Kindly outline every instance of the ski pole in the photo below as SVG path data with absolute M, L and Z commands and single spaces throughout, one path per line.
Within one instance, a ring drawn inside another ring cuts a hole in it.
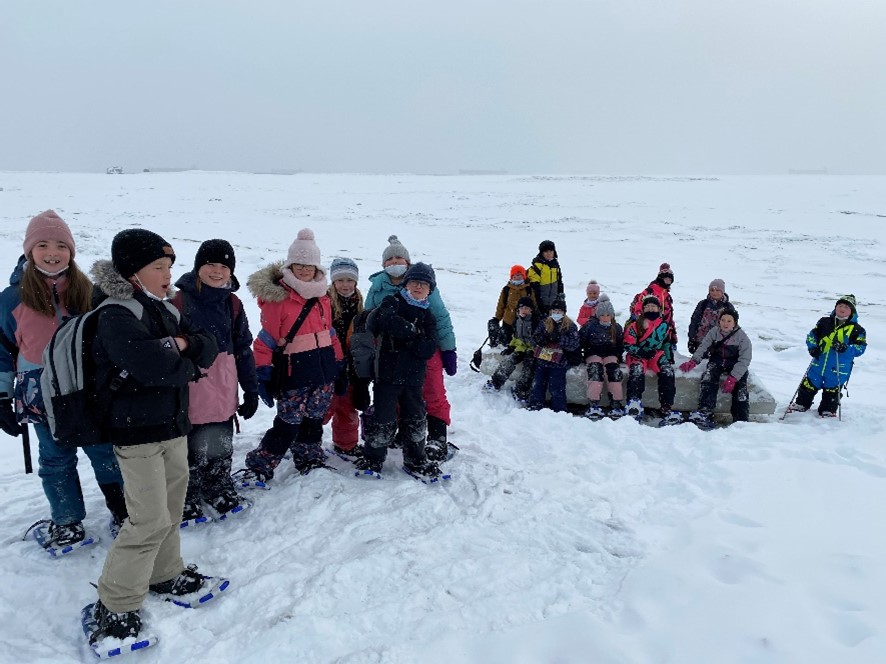
M 794 403 L 797 397 L 805 379 L 816 358 L 813 358 L 810 362 L 807 368 L 804 372 L 803 377 L 797 387 L 784 412 L 779 419 L 780 421 L 784 420 L 789 412 L 791 412 L 791 407 Z
M 27 423 L 21 423 L 21 428 L 22 442 L 24 459 L 25 473 L 28 474 L 33 473 L 29 433 L 29 428 Z
M 837 388 L 837 410 L 838 420 L 842 421 L 842 406 L 841 404 L 842 388 L 840 372 L 840 367 L 839 352 L 835 352 L 836 370 L 838 383 Z

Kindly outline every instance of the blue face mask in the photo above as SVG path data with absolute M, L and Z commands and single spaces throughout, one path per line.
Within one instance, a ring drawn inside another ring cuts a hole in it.
M 563 319 L 564 315 L 563 313 L 551 313 L 550 316 L 551 319 L 556 322 L 560 322 Z
M 523 284 L 524 283 L 524 279 L 518 277 L 510 280 L 510 284 L 515 286 L 519 286 Z
M 396 278 L 403 276 L 407 270 L 407 265 L 390 265 L 384 268 L 384 270 L 389 276 Z

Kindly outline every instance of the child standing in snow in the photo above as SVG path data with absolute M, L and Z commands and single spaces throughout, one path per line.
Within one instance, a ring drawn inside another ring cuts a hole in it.
M 566 299 L 561 297 L 552 301 L 549 315 L 537 325 L 533 338 L 535 346 L 534 354 L 536 361 L 536 368 L 529 406 L 529 410 L 540 410 L 544 405 L 546 393 L 551 392 L 551 407 L 554 412 L 561 412 L 566 410 L 566 372 L 569 366 L 567 354 L 578 351 L 579 347 L 578 329 L 574 322 L 566 315 Z
M 528 278 L 534 292 L 537 305 L 542 316 L 548 316 L 552 303 L 563 295 L 564 289 L 561 269 L 558 260 L 558 256 L 554 242 L 546 239 L 539 244 L 539 254 L 532 260 L 531 265 L 527 272 Z
M 515 265 L 511 267 L 508 283 L 502 288 L 494 317 L 488 321 L 489 344 L 492 349 L 500 344 L 509 345 L 514 333 L 514 321 L 517 316 L 518 302 L 526 297 L 534 298 L 534 294 L 527 280 L 526 270 L 521 265 Z
M 592 318 L 595 316 L 597 306 L 600 302 L 609 300 L 609 297 L 601 292 L 600 286 L 596 280 L 591 280 L 586 287 L 586 299 L 582 302 L 577 319 L 577 325 L 580 328 Z
M 670 336 L 670 324 L 662 317 L 660 300 L 653 294 L 648 294 L 641 300 L 642 308 L 638 317 L 627 324 L 624 334 L 624 338 L 628 371 L 627 394 L 627 415 L 638 418 L 642 417 L 643 409 L 641 401 L 645 386 L 645 376 L 647 371 L 658 374 L 658 391 L 663 424 L 675 424 L 682 421 L 680 413 L 671 411 L 675 395 L 675 383 Z
M 605 378 L 612 401 L 610 415 L 616 418 L 624 415 L 623 374 L 620 365 L 624 349 L 624 333 L 622 327 L 615 320 L 615 311 L 609 299 L 600 302 L 595 308 L 595 315 L 582 326 L 579 332 L 579 336 L 582 352 L 587 368 L 587 385 L 589 404 L 586 416 L 592 419 L 597 419 L 605 415 L 599 403 Z
M 257 298 L 261 314 L 261 330 L 254 343 L 260 396 L 269 408 L 277 398 L 277 414 L 270 429 L 265 433 L 259 446 L 248 453 L 245 460 L 246 469 L 240 473 L 244 481 L 266 481 L 272 478 L 286 451 L 290 450 L 296 468 L 302 475 L 325 465 L 326 456 L 321 447 L 323 421 L 332 401 L 336 380 L 343 372 L 344 364 L 340 342 L 334 328 L 325 270 L 321 263 L 321 255 L 311 229 L 301 229 L 289 249 L 286 261 L 271 264 L 250 276 L 247 283 L 250 292 Z M 285 373 L 280 393 L 272 393 L 272 353 L 277 346 L 284 347 Z
M 427 457 L 435 461 L 444 461 L 448 455 L 448 427 L 451 423 L 451 406 L 447 396 L 443 376 L 444 370 L 448 376 L 454 376 L 457 370 L 456 338 L 449 313 L 436 285 L 428 297 L 429 307 L 435 319 L 438 350 L 429 359 L 422 392 L 427 411 L 427 424 L 428 430 Z M 383 270 L 370 276 L 371 285 L 364 304 L 366 310 L 378 307 L 387 296 L 399 294 L 402 290 L 406 271 L 411 265 L 409 252 L 396 236 L 388 237 L 389 244 L 382 253 Z
M 0 296 L 0 382 L 0 426 L 8 435 L 17 436 L 21 431 L 19 423 L 32 423 L 39 442 L 38 472 L 50 509 L 51 519 L 47 530 L 49 546 L 58 548 L 84 541 L 85 531 L 82 522 L 86 513 L 77 467 L 76 448 L 61 446 L 54 440 L 46 419 L 40 380 L 43 369 L 42 353 L 59 326 L 67 317 L 88 312 L 91 308 L 92 284 L 75 263 L 75 243 L 68 225 L 51 209 L 32 218 L 28 225 L 23 245 L 24 253 L 13 273 L 9 285 Z M 122 486 L 123 480 L 111 444 L 84 446 L 112 517 L 111 528 L 114 533 L 121 527 L 127 515 Z
M 532 297 L 524 296 L 517 303 L 517 315 L 514 321 L 513 328 L 514 333 L 507 347 L 502 351 L 500 363 L 485 387 L 492 390 L 500 390 L 510 377 L 518 366 L 522 367 L 514 389 L 513 396 L 519 402 L 528 403 L 535 371 L 535 364 L 533 334 L 538 322 Z
M 839 406 L 841 389 L 849 380 L 855 359 L 866 351 L 866 331 L 858 322 L 855 295 L 840 296 L 831 315 L 821 318 L 807 336 L 806 341 L 808 352 L 813 359 L 798 390 L 794 403 L 790 405 L 790 410 L 803 412 L 809 409 L 818 390 L 822 390 L 822 397 L 818 410 L 820 417 L 835 417 Z
M 720 312 L 717 326 L 709 330 L 690 359 L 679 366 L 683 373 L 693 370 L 704 357 L 710 358 L 701 378 L 699 402 L 698 410 L 690 414 L 690 420 L 702 428 L 711 428 L 713 424 L 712 419 L 721 375 L 726 374 L 726 378 L 721 389 L 725 393 L 732 395 L 731 415 L 734 421 L 749 421 L 748 371 L 752 356 L 752 347 L 750 339 L 738 325 L 738 312 L 730 305 L 726 305 Z
M 189 418 L 193 426 L 188 436 L 189 484 L 183 515 L 184 522 L 203 518 L 203 503 L 208 504 L 218 515 L 224 515 L 244 504 L 231 479 L 234 421 L 235 413 L 248 420 L 256 413 L 259 397 L 251 335 L 246 314 L 235 292 L 240 288 L 234 272 L 236 260 L 233 248 L 226 240 L 213 239 L 203 242 L 196 253 L 193 270 L 183 275 L 175 284 L 179 291 L 171 301 L 192 323 L 213 335 L 220 352 L 203 379 L 189 385 L 190 395 Z M 238 406 L 238 381 L 244 392 L 244 402 Z
M 97 637 L 136 638 L 141 630 L 140 608 L 149 591 L 168 599 L 190 602 L 220 590 L 219 580 L 204 576 L 192 565 L 185 568 L 181 556 L 179 531 L 188 482 L 189 384 L 201 377 L 217 357 L 215 337 L 192 326 L 166 298 L 171 284 L 171 267 L 175 258 L 172 248 L 162 237 L 144 229 L 125 229 L 112 239 L 112 261 L 98 261 L 92 269 L 98 296 L 120 306 L 104 306 L 98 314 L 96 336 L 92 348 L 95 361 L 97 397 L 109 406 L 103 436 L 112 442 L 125 481 L 124 490 L 129 516 L 109 550 L 98 585 L 99 600 L 93 609 L 98 628 Z
M 363 297 L 357 286 L 359 275 L 357 263 L 348 258 L 335 258 L 330 265 L 330 277 L 333 283 L 328 290 L 333 319 L 332 323 L 343 349 L 348 374 L 342 373 L 338 379 L 338 387 L 323 422 L 332 421 L 332 434 L 334 450 L 341 455 L 356 456 L 359 439 L 359 415 L 354 405 L 354 391 L 359 379 L 355 375 L 350 361 L 348 332 L 354 319 L 363 311 Z
M 720 313 L 729 304 L 729 298 L 725 291 L 725 281 L 718 278 L 710 281 L 708 296 L 704 299 L 698 302 L 692 315 L 688 331 L 688 349 L 691 355 L 695 353 L 708 331 L 717 327 Z
M 411 472 L 428 477 L 436 477 L 441 473 L 437 464 L 426 456 L 427 417 L 422 392 L 429 359 L 436 351 L 438 335 L 429 297 L 436 287 L 435 273 L 430 266 L 417 261 L 403 276 L 403 287 L 397 295 L 387 296 L 368 319 L 367 329 L 378 338 L 378 372 L 374 382 L 373 398 L 374 414 L 366 434 L 366 442 L 361 457 L 354 463 L 359 469 L 379 473 L 385 460 L 388 448 L 397 434 L 398 418 L 402 436 L 404 467 Z
M 660 317 L 669 325 L 669 345 L 667 349 L 670 354 L 668 359 L 673 361 L 673 351 L 677 344 L 677 334 L 674 322 L 673 301 L 670 290 L 674 280 L 674 275 L 673 271 L 668 263 L 661 263 L 657 277 L 646 288 L 635 296 L 632 302 L 630 310 L 632 320 L 641 317 L 646 296 L 651 295 L 655 296 L 659 303 L 660 311 Z

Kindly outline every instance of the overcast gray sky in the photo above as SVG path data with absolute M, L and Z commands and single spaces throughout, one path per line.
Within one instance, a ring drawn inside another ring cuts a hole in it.
M 782 173 L 790 169 L 826 168 L 833 173 L 886 173 L 886 0 L 497 0 L 387 0 L 108 2 L 5 0 L 0 17 L 0 170 L 99 170 L 116 163 L 130 171 L 155 166 L 195 166 L 205 169 L 446 173 L 466 169 L 503 169 L 513 173 Z

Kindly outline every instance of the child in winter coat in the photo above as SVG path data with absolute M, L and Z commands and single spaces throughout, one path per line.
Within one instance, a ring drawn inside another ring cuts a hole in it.
M 366 444 L 355 464 L 359 469 L 377 474 L 381 471 L 388 448 L 397 434 L 399 408 L 399 425 L 402 433 L 404 467 L 411 472 L 428 477 L 437 477 L 441 471 L 434 461 L 428 459 L 425 449 L 427 430 L 426 412 L 422 394 L 429 359 L 437 350 L 438 334 L 429 299 L 436 287 L 435 274 L 430 266 L 417 261 L 404 275 L 400 292 L 386 297 L 368 319 L 367 330 L 378 337 L 378 373 L 374 381 L 373 396 L 374 414 L 366 436 Z
M 226 240 L 214 239 L 203 242 L 196 253 L 193 270 L 183 275 L 175 284 L 179 290 L 171 302 L 194 324 L 213 335 L 220 352 L 202 380 L 189 385 L 190 395 L 189 418 L 193 427 L 188 435 L 189 484 L 183 515 L 183 523 L 204 521 L 203 503 L 207 504 L 219 515 L 239 512 L 246 504 L 235 490 L 231 475 L 235 413 L 246 419 L 253 417 L 258 405 L 258 385 L 248 320 L 242 304 L 235 293 L 240 285 L 234 273 L 236 260 L 233 248 Z M 244 393 L 243 403 L 238 405 L 238 382 Z
M 500 344 L 509 345 L 514 333 L 514 321 L 517 316 L 518 301 L 529 296 L 534 302 L 534 293 L 527 279 L 526 269 L 519 265 L 515 265 L 511 267 L 508 283 L 502 288 L 494 317 L 488 321 L 489 344 L 492 349 Z
M 674 275 L 673 271 L 668 263 L 661 263 L 657 277 L 646 288 L 634 297 L 630 308 L 632 320 L 640 317 L 643 312 L 643 303 L 647 295 L 654 295 L 660 304 L 660 316 L 669 325 L 669 343 L 668 350 L 670 354 L 668 359 L 673 361 L 673 351 L 677 344 L 677 334 L 674 322 L 673 301 L 670 290 L 674 280 Z
M 535 372 L 535 364 L 533 334 L 538 322 L 533 297 L 525 296 L 518 301 L 517 308 L 517 315 L 513 324 L 513 335 L 507 347 L 501 353 L 501 360 L 492 377 L 485 385 L 485 389 L 500 390 L 518 366 L 522 367 L 513 392 L 514 399 L 519 402 L 528 403 Z
M 40 379 L 43 370 L 42 353 L 60 324 L 69 316 L 85 313 L 91 309 L 92 283 L 78 268 L 74 260 L 76 246 L 68 225 L 51 209 L 33 217 L 28 225 L 23 245 L 24 253 L 11 277 L 9 286 L 0 295 L 0 425 L 9 436 L 17 436 L 21 431 L 19 423 L 32 423 L 39 443 L 38 470 L 51 515 L 47 530 L 49 547 L 58 548 L 84 541 L 85 531 L 82 522 L 86 513 L 77 466 L 76 448 L 60 445 L 54 440 L 46 419 Z M 122 486 L 123 479 L 110 444 L 83 447 L 112 516 L 111 525 L 112 534 L 118 531 L 127 515 Z
M 624 416 L 623 375 L 620 365 L 624 349 L 624 330 L 615 320 L 615 311 L 609 299 L 600 302 L 595 309 L 595 315 L 582 326 L 579 332 L 579 338 L 583 357 L 587 367 L 587 384 L 589 404 L 586 416 L 592 419 L 598 419 L 605 414 L 599 403 L 605 378 L 612 401 L 610 415 L 615 418 Z
M 564 289 L 561 269 L 558 260 L 558 256 L 554 242 L 546 239 L 539 244 L 539 253 L 532 261 L 527 273 L 531 285 L 534 292 L 537 305 L 542 316 L 548 316 L 552 303 L 563 295 Z
M 858 322 L 855 296 L 850 294 L 840 297 L 830 315 L 820 319 L 807 336 L 806 341 L 808 352 L 813 359 L 798 390 L 794 401 L 788 408 L 793 411 L 805 411 L 809 409 L 818 390 L 822 390 L 822 397 L 818 410 L 820 417 L 835 417 L 839 408 L 841 388 L 849 381 L 855 358 L 863 354 L 867 346 L 866 331 Z
M 658 391 L 663 424 L 675 424 L 682 421 L 680 414 L 671 410 L 675 395 L 675 383 L 670 336 L 670 324 L 661 316 L 662 307 L 658 298 L 653 294 L 647 294 L 642 301 L 642 309 L 639 316 L 627 324 L 624 334 L 624 339 L 628 371 L 627 394 L 627 414 L 638 419 L 642 417 L 643 409 L 641 401 L 645 386 L 645 375 L 647 371 L 658 374 Z
M 130 515 L 110 548 L 97 586 L 99 599 L 92 614 L 98 625 L 97 637 L 137 638 L 141 629 L 140 607 L 149 591 L 164 598 L 199 605 L 199 599 L 223 590 L 223 579 L 204 576 L 192 565 L 185 568 L 181 555 L 179 530 L 188 483 L 189 384 L 201 378 L 217 357 L 215 337 L 192 326 L 166 298 L 172 281 L 171 270 L 175 257 L 171 247 L 161 236 L 144 229 L 125 229 L 112 239 L 112 261 L 98 261 L 92 269 L 98 299 L 106 299 L 115 306 L 103 306 L 98 315 L 96 334 L 92 347 L 95 362 L 97 395 L 101 404 L 108 404 L 102 435 L 112 442 L 125 482 L 125 500 Z
M 356 456 L 358 452 L 359 432 L 359 415 L 354 405 L 354 388 L 359 383 L 349 359 L 349 331 L 353 321 L 363 310 L 363 297 L 357 286 L 359 272 L 357 264 L 349 258 L 335 258 L 330 265 L 330 277 L 332 284 L 328 290 L 333 319 L 332 323 L 343 349 L 348 373 L 340 375 L 338 388 L 324 419 L 324 424 L 332 420 L 332 434 L 334 451 L 347 456 Z M 347 387 L 343 388 L 342 381 L 346 381 Z
M 290 247 L 286 261 L 271 264 L 250 276 L 247 283 L 250 292 L 257 298 L 261 314 L 261 330 L 254 343 L 260 396 L 269 408 L 277 398 L 277 413 L 272 426 L 264 435 L 259 446 L 248 453 L 245 460 L 246 468 L 238 473 L 244 483 L 268 481 L 289 449 L 298 472 L 306 474 L 325 465 L 326 456 L 321 446 L 323 420 L 332 402 L 336 381 L 343 374 L 344 364 L 340 341 L 334 327 L 325 270 L 322 265 L 320 252 L 311 229 L 301 229 Z M 268 384 L 272 377 L 272 356 L 274 348 L 285 345 L 286 370 L 281 393 L 270 393 Z M 301 316 L 301 322 L 289 344 L 285 342 Z M 338 388 L 341 395 L 347 385 L 338 380 Z
M 578 327 L 566 314 L 566 300 L 562 297 L 552 301 L 549 315 L 537 325 L 533 337 L 533 341 L 535 345 L 534 356 L 536 360 L 536 368 L 529 406 L 529 410 L 540 410 L 544 405 L 546 393 L 551 392 L 551 407 L 554 412 L 561 412 L 566 410 L 566 372 L 569 366 L 567 355 L 579 351 Z
M 448 376 L 455 376 L 457 368 L 456 338 L 449 313 L 436 285 L 428 297 L 430 310 L 435 319 L 438 349 L 429 360 L 422 393 L 426 405 L 428 430 L 427 455 L 431 460 L 442 461 L 448 457 L 448 427 L 451 423 L 451 407 L 447 397 L 443 377 L 444 370 Z M 370 276 L 371 287 L 366 295 L 365 309 L 377 308 L 386 297 L 400 293 L 404 283 L 404 275 L 411 264 L 409 252 L 393 234 L 388 239 L 389 243 L 382 255 L 383 270 Z
M 704 299 L 698 302 L 690 321 L 688 332 L 688 348 L 690 355 L 695 353 L 708 331 L 718 326 L 719 315 L 729 302 L 729 298 L 725 291 L 725 281 L 718 278 L 710 281 L 708 296 Z
M 721 375 L 726 374 L 726 378 L 721 388 L 723 392 L 732 395 L 731 415 L 734 421 L 749 421 L 748 380 L 748 371 L 752 356 L 752 347 L 750 339 L 738 325 L 738 313 L 731 305 L 727 305 L 720 312 L 717 326 L 713 328 L 707 333 L 690 359 L 679 366 L 680 370 L 685 373 L 695 368 L 704 356 L 709 358 L 701 379 L 699 402 L 699 409 L 690 414 L 690 420 L 704 429 L 713 427 L 712 419 Z
M 596 280 L 591 280 L 586 287 L 586 298 L 581 305 L 577 319 L 577 324 L 580 328 L 592 318 L 595 316 L 597 306 L 600 302 L 610 300 L 606 294 L 601 294 L 600 286 Z

